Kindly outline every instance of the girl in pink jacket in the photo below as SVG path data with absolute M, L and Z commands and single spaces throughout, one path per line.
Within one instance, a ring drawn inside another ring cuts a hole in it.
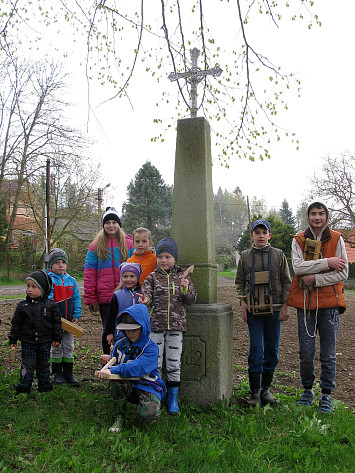
M 121 222 L 117 212 L 114 207 L 107 207 L 103 219 L 103 229 L 99 232 L 94 241 L 90 244 L 85 261 L 84 272 L 84 297 L 85 303 L 93 312 L 100 311 L 102 323 L 102 344 L 104 354 L 110 354 L 110 348 L 103 333 L 105 333 L 108 308 L 114 292 L 120 281 L 120 265 L 133 255 L 133 244 L 132 237 L 124 233 L 121 228 Z

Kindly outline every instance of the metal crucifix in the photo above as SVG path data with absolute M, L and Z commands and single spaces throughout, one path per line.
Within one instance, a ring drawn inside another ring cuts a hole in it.
M 184 77 L 191 85 L 190 94 L 190 106 L 191 118 L 197 118 L 197 84 L 204 78 L 208 75 L 212 75 L 214 77 L 218 76 L 222 73 L 222 69 L 218 67 L 206 70 L 201 70 L 197 65 L 198 58 L 201 52 L 196 48 L 190 50 L 191 60 L 191 69 L 187 71 L 182 73 L 178 73 L 172 72 L 168 77 L 170 81 L 174 81 Z

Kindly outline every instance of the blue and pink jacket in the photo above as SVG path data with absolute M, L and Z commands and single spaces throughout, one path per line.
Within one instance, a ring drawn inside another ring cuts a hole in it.
M 108 237 L 108 247 L 109 253 L 108 258 L 103 261 L 96 256 L 95 249 L 96 241 L 92 242 L 89 246 L 85 261 L 84 270 L 84 299 L 87 306 L 95 303 L 102 304 L 109 304 L 112 298 L 114 291 L 119 284 L 120 280 L 120 271 L 119 267 L 123 261 L 121 261 L 121 254 L 117 239 L 113 237 Z M 128 250 L 128 257 L 132 257 L 134 249 L 131 235 L 126 235 L 126 242 Z

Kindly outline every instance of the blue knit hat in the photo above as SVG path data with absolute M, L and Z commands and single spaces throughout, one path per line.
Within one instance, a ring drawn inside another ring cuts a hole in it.
M 176 243 L 173 239 L 169 237 L 164 238 L 158 242 L 156 251 L 156 255 L 159 256 L 159 254 L 164 253 L 168 253 L 174 257 L 175 261 L 177 261 L 178 257 L 178 247 Z

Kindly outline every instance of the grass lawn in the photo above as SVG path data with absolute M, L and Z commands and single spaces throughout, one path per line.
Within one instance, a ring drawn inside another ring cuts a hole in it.
M 246 394 L 248 387 L 245 381 L 235 388 L 230 407 L 223 403 L 204 409 L 198 408 L 185 401 L 181 402 L 181 413 L 173 417 L 168 415 L 163 407 L 161 419 L 152 426 L 142 425 L 134 419 L 134 406 L 130 405 L 127 417 L 129 421 L 124 432 L 117 434 L 108 433 L 108 428 L 113 421 L 115 405 L 107 393 L 107 384 L 94 381 L 79 390 L 65 386 L 55 387 L 54 392 L 39 394 L 34 388 L 30 395 L 15 396 L 13 386 L 18 380 L 18 367 L 9 373 L 0 367 L 1 434 L 0 441 L 0 472 L 22 471 L 27 472 L 122 472 L 207 473 L 246 472 L 341 472 L 355 472 L 354 441 L 354 413 L 339 402 L 333 414 L 319 414 L 315 406 L 304 410 L 296 407 L 295 396 L 279 395 L 277 405 L 263 409 L 241 408 L 238 399 Z

